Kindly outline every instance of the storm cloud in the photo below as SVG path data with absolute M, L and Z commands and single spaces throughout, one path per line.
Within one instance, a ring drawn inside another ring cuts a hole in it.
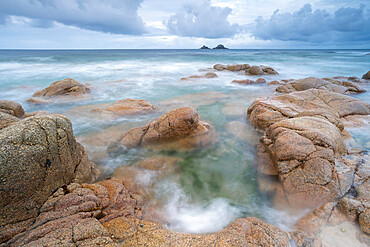
M 84 29 L 102 32 L 121 34 L 141 35 L 145 30 L 145 26 L 141 18 L 137 12 L 142 0 L 64 0 L 60 1 L 56 0 L 15 0 L 7 1 L 1 0 L 0 17 L 0 23 L 5 23 L 6 17 L 11 16 L 25 17 L 32 20 L 26 23 L 34 27 L 47 28 L 51 27 L 56 22 L 69 26 L 74 26 Z
M 282 13 L 278 10 L 275 11 L 271 17 L 267 19 L 260 17 L 256 20 L 255 27 L 252 31 L 252 33 L 256 38 L 264 40 L 300 41 L 323 42 L 329 41 L 342 42 L 354 40 L 370 40 L 370 34 L 369 30 L 370 22 L 370 12 L 365 9 L 365 5 L 361 4 L 358 8 L 341 8 L 337 10 L 332 14 L 325 10 L 319 9 L 313 11 L 310 4 L 306 4 L 298 11 L 291 13 Z
M 173 15 L 168 19 L 164 21 L 164 24 L 172 35 L 173 34 L 185 37 L 200 37 L 214 39 L 232 37 L 238 32 L 239 26 L 236 24 L 231 25 L 227 19 L 232 10 L 226 6 L 225 8 L 212 6 L 210 1 L 208 0 L 200 3 L 193 3 L 184 5 L 175 15 Z

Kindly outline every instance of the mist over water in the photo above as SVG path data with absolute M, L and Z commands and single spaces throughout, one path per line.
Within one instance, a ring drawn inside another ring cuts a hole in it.
M 268 81 L 292 78 L 346 76 L 361 76 L 370 69 L 370 50 L 209 50 L 130 50 L 16 51 L 0 50 L 0 99 L 14 100 L 22 104 L 27 112 L 43 110 L 63 114 L 71 119 L 75 135 L 85 147 L 91 159 L 99 165 L 105 176 L 109 176 L 119 167 L 132 165 L 146 158 L 161 155 L 180 158 L 179 173 L 169 175 L 154 185 L 155 199 L 163 204 L 163 212 L 167 215 L 169 228 L 180 232 L 201 233 L 214 232 L 222 229 L 236 218 L 251 216 L 260 218 L 285 230 L 290 230 L 298 217 L 305 213 L 294 214 L 272 208 L 268 196 L 259 191 L 257 180 L 255 145 L 260 135 L 246 120 L 246 110 L 255 98 L 271 94 L 275 88 L 264 85 L 240 86 L 230 81 L 249 78 L 254 80 L 258 78 L 231 72 L 217 72 L 218 78 L 181 81 L 180 78 L 203 73 L 197 70 L 210 68 L 216 63 L 227 64 L 247 63 L 253 65 L 267 65 L 277 70 L 281 74 L 272 76 L 261 76 Z M 212 146 L 200 150 L 186 151 L 159 151 L 140 149 L 125 150 L 122 154 L 115 156 L 106 155 L 106 150 L 110 142 L 109 138 L 132 128 L 146 125 L 168 111 L 183 106 L 192 106 L 196 108 L 202 120 L 209 122 L 215 127 L 219 140 Z M 91 83 L 93 88 L 90 99 L 73 102 L 53 103 L 49 105 L 37 106 L 25 102 L 35 92 L 50 85 L 54 81 L 72 77 L 82 83 Z M 90 116 L 84 108 L 76 108 L 95 104 L 110 103 L 126 98 L 145 99 L 157 107 L 157 112 L 145 115 L 113 119 L 95 118 Z M 364 136 L 364 131 L 350 130 L 354 137 L 357 147 L 369 148 L 368 136 Z M 151 185 L 156 174 L 146 173 L 139 177 L 141 183 Z M 369 101 L 369 93 L 354 96 Z

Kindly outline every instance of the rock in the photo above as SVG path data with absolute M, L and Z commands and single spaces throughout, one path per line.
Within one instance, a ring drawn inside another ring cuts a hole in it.
M 228 122 L 225 127 L 227 131 L 236 137 L 245 141 L 251 144 L 255 144 L 259 142 L 258 141 L 259 138 L 254 128 L 247 124 L 242 122 L 236 121 L 230 121 L 232 122 Z
M 256 81 L 257 84 L 261 84 L 266 83 L 266 80 L 263 78 L 258 78 Z
M 16 102 L 8 100 L 0 100 L 0 112 L 8 114 L 14 116 L 18 118 L 22 118 L 25 113 L 25 112 L 20 104 Z
M 318 89 L 326 89 L 333 92 L 344 94 L 348 94 L 364 92 L 366 91 L 358 85 L 354 83 L 348 81 L 344 81 L 327 78 L 324 80 L 319 78 L 311 77 L 307 77 L 309 78 L 302 79 L 287 83 L 277 88 L 276 87 L 276 91 L 282 93 L 289 93 L 297 91 L 302 91 L 313 88 Z
M 220 44 L 213 48 L 214 49 L 229 49 L 224 46 L 224 45 Z
M 261 67 L 257 66 L 253 66 L 249 68 L 246 73 L 249 75 L 263 75 L 264 73 Z
M 184 80 L 200 79 L 205 78 L 218 78 L 217 74 L 212 72 L 209 72 L 203 75 L 193 75 L 188 77 L 184 77 L 179 80 L 185 81 Z
M 276 70 L 270 67 L 266 66 L 262 66 L 264 65 L 260 66 L 265 74 L 274 75 L 280 74 L 276 71 Z
M 199 49 L 210 49 L 210 48 L 204 45 Z
M 359 217 L 359 221 L 361 228 L 361 230 L 367 234 L 370 234 L 370 209 L 367 209 L 367 210 L 361 213 Z
M 275 80 L 274 81 L 270 81 L 267 85 L 280 85 L 283 83 L 278 82 L 280 81 Z
M 211 234 L 188 234 L 173 232 L 159 225 L 149 221 L 137 221 L 126 218 L 117 218 L 107 223 L 103 224 L 111 235 L 115 235 L 116 240 L 124 244 L 121 246 L 200 246 L 269 246 L 289 246 L 289 239 L 288 234 L 273 226 L 265 223 L 255 218 L 250 217 L 236 220 L 220 232 Z
M 69 78 L 62 80 L 53 82 L 50 86 L 40 91 L 34 93 L 32 97 L 38 97 L 42 98 L 44 97 L 48 98 L 60 96 L 77 96 L 89 93 L 90 92 L 90 88 L 88 86 L 84 85 L 73 79 Z M 39 99 L 35 99 L 31 98 L 29 102 L 43 103 L 47 103 L 44 101 L 40 101 Z
M 369 71 L 363 75 L 362 78 L 363 79 L 369 80 L 370 78 L 370 71 Z
M 205 74 L 202 76 L 205 78 L 218 78 L 217 74 L 212 72 L 209 72 Z
M 233 80 L 232 83 L 234 83 L 246 85 L 256 84 L 256 82 L 252 80 L 247 79 L 245 80 Z
M 343 129 L 340 118 L 359 115 L 370 115 L 370 107 L 367 103 L 349 96 L 344 95 L 328 91 L 328 90 L 309 89 L 307 90 L 288 94 L 265 98 L 257 98 L 248 109 L 248 117 L 254 126 L 261 128 L 266 128 L 272 124 L 285 119 L 306 116 L 313 116 L 328 120 L 330 122 L 341 129 Z
M 0 200 L 0 226 L 15 223 L 36 217 L 41 206 L 47 199 L 51 195 L 53 191 L 63 186 L 72 182 L 89 182 L 95 179 L 97 174 L 93 163 L 89 161 L 83 147 L 74 139 L 71 123 L 66 117 L 59 115 L 50 115 L 48 116 L 32 117 L 19 121 L 8 127 L 0 131 L 0 196 L 3 200 Z
M 24 118 L 32 117 L 37 116 L 42 116 L 49 115 L 51 114 L 47 111 L 35 111 L 37 112 L 26 113 L 24 116 Z
M 20 119 L 12 115 L 1 112 L 0 113 L 0 130 L 5 128 L 19 121 Z
M 272 159 L 273 165 L 277 170 L 281 182 L 290 205 L 295 208 L 303 208 L 308 207 L 313 208 L 339 197 L 348 191 L 351 181 L 344 179 L 340 180 L 336 166 L 335 157 L 344 155 L 346 148 L 344 141 L 338 128 L 326 120 L 313 117 L 299 117 L 280 121 L 270 126 L 266 131 L 262 141 L 265 150 Z M 350 166 L 347 171 L 351 173 Z M 345 189 L 340 186 L 347 186 Z
M 119 116 L 136 115 L 154 111 L 154 109 L 153 105 L 149 102 L 145 100 L 125 99 L 117 101 L 112 105 L 103 109 L 106 111 L 111 112 Z M 94 109 L 91 111 L 95 111 Z
M 111 236 L 102 224 L 118 217 L 129 217 L 135 219 L 140 217 L 141 206 L 134 198 L 136 196 L 128 192 L 120 180 L 110 179 L 94 184 L 79 184 L 73 183 L 57 190 L 43 205 L 37 218 L 20 233 L 7 242 L 7 245 L 16 246 L 41 246 L 45 245 L 82 246 L 104 246 L 113 243 Z M 12 235 L 5 235 L 9 232 L 1 232 L 0 236 L 3 241 L 9 239 Z
M 237 64 L 229 65 L 215 64 L 213 67 L 213 69 L 220 71 L 226 70 L 234 72 L 244 71 L 250 68 L 250 65 L 248 64 Z
M 214 131 L 212 126 L 204 122 L 200 121 L 197 111 L 193 108 L 189 107 L 183 107 L 171 111 L 163 115 L 155 121 L 146 126 L 133 129 L 125 133 L 119 143 L 127 148 L 157 146 L 158 148 L 171 149 L 182 148 L 186 149 L 205 146 L 211 144 L 214 140 Z
M 32 97 L 26 100 L 26 101 L 33 104 L 38 105 L 42 105 L 52 103 L 52 101 L 51 100 L 47 100 L 42 98 L 34 97 Z

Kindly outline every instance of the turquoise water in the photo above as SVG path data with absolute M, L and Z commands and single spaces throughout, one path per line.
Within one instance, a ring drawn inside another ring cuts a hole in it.
M 293 78 L 297 79 L 307 77 L 355 76 L 360 77 L 370 69 L 370 50 L 169 50 L 90 50 L 48 51 L 0 50 L 0 99 L 7 99 L 17 101 L 22 104 L 27 112 L 43 110 L 68 116 L 72 121 L 75 134 L 88 151 L 90 158 L 100 166 L 105 177 L 111 175 L 116 168 L 134 164 L 144 158 L 159 155 L 178 157 L 182 159 L 180 163 L 180 175 L 176 174 L 170 175 L 157 183 L 154 188 L 156 200 L 163 202 L 163 209 L 169 220 L 168 227 L 177 231 L 200 233 L 220 230 L 237 217 L 256 216 L 285 229 L 290 229 L 299 215 L 273 209 L 268 197 L 259 191 L 255 166 L 255 145 L 259 135 L 246 121 L 246 110 L 256 97 L 272 94 L 274 88 L 263 85 L 239 86 L 230 82 L 235 79 L 256 78 L 229 72 L 217 72 L 219 78 L 181 81 L 180 78 L 202 73 L 197 70 L 211 67 L 217 63 L 226 64 L 247 63 L 254 65 L 266 65 L 274 68 L 281 74 L 272 76 L 262 76 L 268 81 Z M 134 127 L 145 125 L 167 111 L 182 106 L 192 106 L 196 108 L 201 118 L 214 126 L 218 135 L 218 142 L 204 149 L 184 152 L 176 151 L 169 152 L 140 149 L 132 149 L 118 155 L 111 155 L 106 153 L 107 146 L 114 141 L 114 137 Z M 83 83 L 91 83 L 93 88 L 90 99 L 80 101 L 39 106 L 28 104 L 26 101 L 34 92 L 46 87 L 54 81 L 69 77 L 73 78 Z M 111 120 L 92 117 L 88 112 L 74 107 L 113 102 L 125 98 L 147 99 L 158 108 L 155 113 L 141 116 Z M 360 135 L 353 129 L 354 136 L 363 146 L 368 147 L 368 137 Z M 369 101 L 369 94 L 365 93 L 356 97 Z M 109 130 L 114 130 L 112 135 L 105 134 Z

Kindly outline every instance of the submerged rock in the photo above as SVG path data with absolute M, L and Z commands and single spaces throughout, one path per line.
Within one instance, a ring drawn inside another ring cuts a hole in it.
M 297 91 L 303 91 L 309 89 L 326 89 L 333 92 L 344 94 L 360 93 L 366 91 L 360 86 L 355 83 L 348 81 L 339 80 L 328 78 L 323 79 L 312 77 L 307 78 L 298 80 L 287 83 L 275 89 L 278 92 L 285 93 L 289 93 Z
M 10 126 L 0 131 L 0 198 L 0 212 L 2 216 L 0 219 L 0 226 L 3 226 L 27 220 L 36 217 L 40 208 L 54 190 L 72 182 L 90 182 L 96 178 L 97 173 L 92 162 L 90 162 L 84 149 L 74 138 L 71 123 L 67 118 L 59 115 L 52 115 L 48 116 L 32 117 L 17 122 Z
M 213 72 L 209 72 L 203 75 L 193 75 L 188 77 L 184 77 L 179 80 L 185 81 L 183 80 L 187 81 L 186 80 L 198 79 L 207 78 L 207 79 L 212 78 L 218 78 L 217 74 Z
M 125 133 L 119 143 L 127 148 L 157 146 L 158 148 L 171 149 L 181 148 L 188 149 L 211 144 L 215 140 L 213 127 L 205 122 L 201 122 L 197 112 L 194 108 L 188 107 L 183 107 L 171 111 L 163 115 L 155 121 L 146 126 L 133 129 Z
M 89 89 L 91 88 L 86 85 L 84 85 L 75 80 L 71 78 L 69 78 L 62 80 L 53 82 L 50 86 L 40 91 L 34 93 L 32 98 L 28 99 L 28 102 L 38 104 L 44 104 L 49 103 L 50 98 L 61 97 L 72 97 L 84 95 L 88 94 L 91 90 Z
M 93 112 L 104 112 L 104 111 L 112 113 L 119 116 L 136 115 L 154 111 L 154 106 L 148 101 L 144 100 L 128 99 L 123 99 L 125 100 L 121 100 L 117 101 L 112 105 L 102 109 L 96 108 L 97 109 L 92 109 Z

